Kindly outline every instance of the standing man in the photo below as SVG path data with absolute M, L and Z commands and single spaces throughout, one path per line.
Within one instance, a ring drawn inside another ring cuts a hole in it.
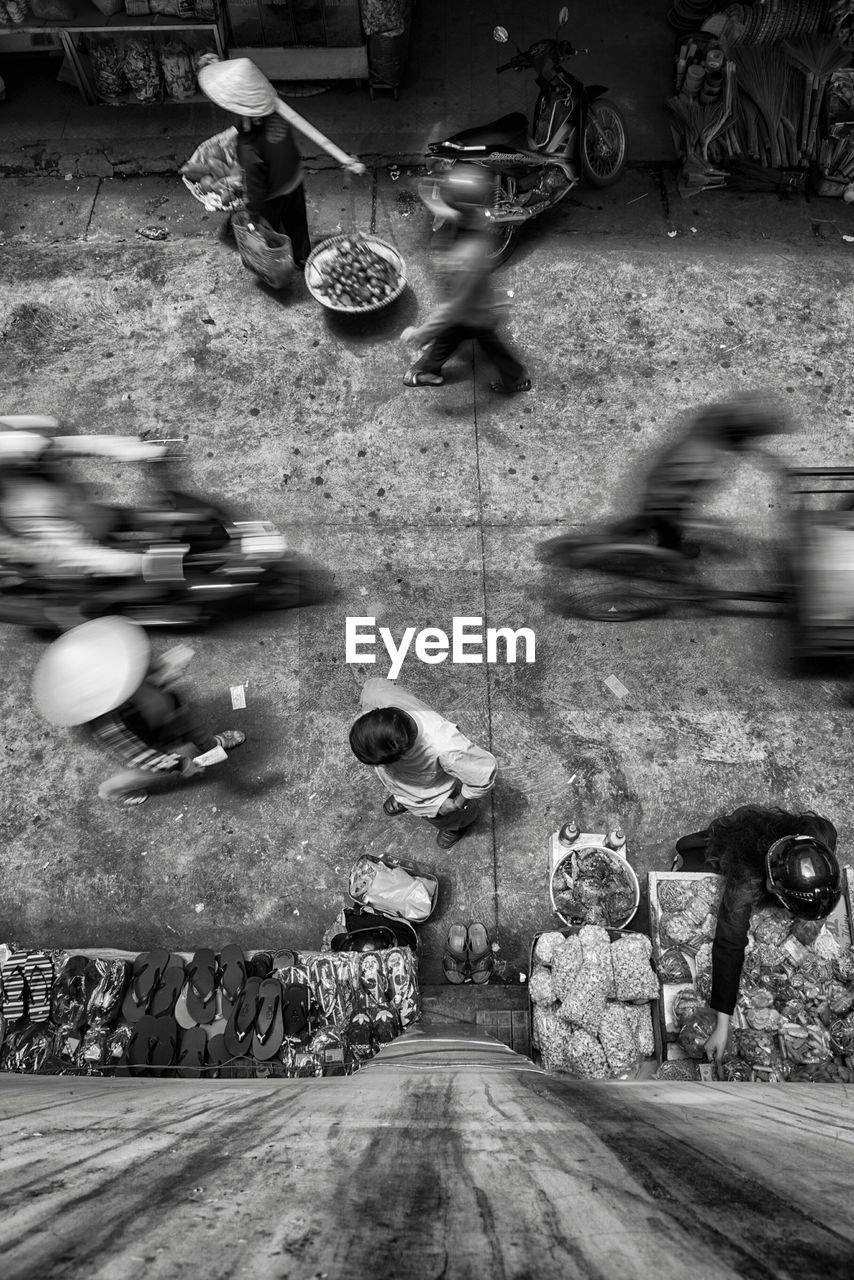
M 442 370 L 445 363 L 464 340 L 474 339 L 495 366 L 500 377 L 489 384 L 494 391 L 508 395 L 531 390 L 531 381 L 523 364 L 497 331 L 503 312 L 491 284 L 492 263 L 489 252 L 489 235 L 485 209 L 492 199 L 494 180 L 488 172 L 477 165 L 455 165 L 441 183 L 442 211 L 453 228 L 451 245 L 436 257 L 442 300 L 418 328 L 408 327 L 401 335 L 402 341 L 426 348 L 404 376 L 404 384 L 411 387 L 440 386 L 444 381 Z
M 150 791 L 172 789 L 210 765 L 226 758 L 226 753 L 245 742 L 245 733 L 231 729 L 212 736 L 195 725 L 184 700 L 173 690 L 176 679 L 194 652 L 180 645 L 159 658 L 152 658 L 148 636 L 142 627 L 121 617 L 105 617 L 74 627 L 49 646 L 35 670 L 32 683 L 35 705 L 47 721 L 64 726 L 85 726 L 93 739 L 124 761 L 125 768 L 99 786 L 99 797 L 129 806 L 144 803 Z
M 402 687 L 387 679 L 376 678 L 366 681 L 361 694 L 362 715 L 351 727 L 349 738 L 352 751 L 362 763 L 373 766 L 387 793 L 382 809 L 389 817 L 409 812 L 428 821 L 438 832 L 436 843 L 441 849 L 451 848 L 480 816 L 481 800 L 494 786 L 497 762 L 489 752 L 473 744 L 453 724 Z
M 198 74 L 199 87 L 218 106 L 238 117 L 237 155 L 244 172 L 246 209 L 254 220 L 267 222 L 273 229 L 290 237 L 294 265 L 302 271 L 311 249 L 308 230 L 301 158 L 292 134 L 294 129 L 318 145 L 350 173 L 363 174 L 366 168 L 358 159 L 345 153 L 282 101 L 267 78 L 249 58 L 220 61 L 209 54 L 202 62 Z

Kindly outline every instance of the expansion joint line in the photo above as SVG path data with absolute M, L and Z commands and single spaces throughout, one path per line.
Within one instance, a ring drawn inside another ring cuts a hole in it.
M 479 433 L 477 389 L 477 344 L 472 340 L 473 425 L 474 429 L 477 508 L 477 533 L 480 545 L 481 577 L 483 604 L 483 620 L 484 634 L 489 625 L 489 605 L 487 595 L 487 576 L 484 533 L 484 521 Z M 494 931 L 498 931 L 499 924 L 498 867 L 498 852 L 494 793 L 490 803 L 493 877 L 493 907 Z M 488 747 L 492 752 L 493 744 L 493 731 L 490 674 L 488 664 L 485 668 L 487 711 Z

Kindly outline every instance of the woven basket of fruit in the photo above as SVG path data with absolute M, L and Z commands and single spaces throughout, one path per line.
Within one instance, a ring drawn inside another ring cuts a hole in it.
M 396 250 L 374 235 L 343 234 L 326 239 L 312 251 L 306 263 L 305 280 L 310 293 L 322 305 L 333 311 L 354 314 L 363 314 L 377 311 L 387 306 L 401 295 L 406 283 L 406 274 L 403 260 Z
M 238 130 L 233 127 L 204 141 L 181 168 L 182 180 L 189 191 L 209 212 L 230 212 L 243 207 L 243 173 L 237 161 L 236 143 Z

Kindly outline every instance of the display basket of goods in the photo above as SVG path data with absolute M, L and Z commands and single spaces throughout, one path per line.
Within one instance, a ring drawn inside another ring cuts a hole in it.
M 651 939 L 642 933 L 585 925 L 537 934 L 531 947 L 528 986 L 534 1059 L 548 1071 L 589 1079 L 633 1080 L 651 1078 L 661 1060 L 659 986 L 653 963 Z
M 243 208 L 243 174 L 237 160 L 237 129 L 232 127 L 201 143 L 181 169 L 182 180 L 189 191 L 209 212 L 230 212 Z
M 851 655 L 854 651 L 854 511 L 846 509 L 854 500 L 854 468 L 802 468 L 787 471 L 788 488 L 793 500 L 791 518 L 793 536 L 790 541 L 791 623 L 791 644 L 795 658 L 808 659 Z M 813 504 L 834 502 L 834 509 L 818 508 Z
M 608 833 L 582 833 L 572 821 L 550 836 L 550 896 L 554 911 L 566 925 L 596 924 L 612 928 L 624 928 L 634 917 L 640 901 L 640 888 L 637 876 L 627 860 L 625 838 L 618 828 Z
M 854 1081 L 854 956 L 851 909 L 854 871 L 844 868 L 842 899 L 826 921 L 801 920 L 778 905 L 761 906 L 752 912 L 729 1050 L 719 1067 L 719 1077 L 727 1081 Z M 722 875 L 683 872 L 649 873 L 649 906 L 656 966 L 660 987 L 661 1036 L 666 1058 L 658 1079 L 705 1079 L 711 1068 L 704 1062 L 706 1041 L 716 1026 L 716 1014 L 709 1006 L 712 987 L 712 950 L 724 882 Z M 846 1019 L 850 1020 L 851 1038 L 845 1036 Z
M 305 279 L 310 293 L 320 304 L 331 311 L 349 314 L 367 314 L 379 311 L 391 304 L 402 294 L 406 284 L 405 265 L 400 253 L 376 235 L 353 233 L 331 236 L 313 249 L 306 262 Z
M 421 873 L 411 864 L 405 865 L 398 859 L 386 859 L 368 854 L 361 854 L 350 868 L 348 890 L 352 902 L 371 908 L 380 914 L 414 923 L 422 923 L 430 917 L 436 905 L 439 883 L 436 877 L 427 873 Z

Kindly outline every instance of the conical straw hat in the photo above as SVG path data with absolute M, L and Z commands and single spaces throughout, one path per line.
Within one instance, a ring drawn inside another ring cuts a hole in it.
M 208 64 L 200 69 L 198 75 L 199 88 L 216 104 L 232 114 L 250 117 L 269 115 L 274 111 L 278 96 L 270 82 L 255 64 L 248 58 L 238 58 Z
M 44 718 L 55 724 L 66 726 L 83 724 L 120 706 L 140 685 L 149 666 L 150 646 L 146 632 L 142 627 L 121 617 L 106 617 L 88 622 L 70 630 L 49 646 L 37 666 L 31 683 L 35 705 Z

